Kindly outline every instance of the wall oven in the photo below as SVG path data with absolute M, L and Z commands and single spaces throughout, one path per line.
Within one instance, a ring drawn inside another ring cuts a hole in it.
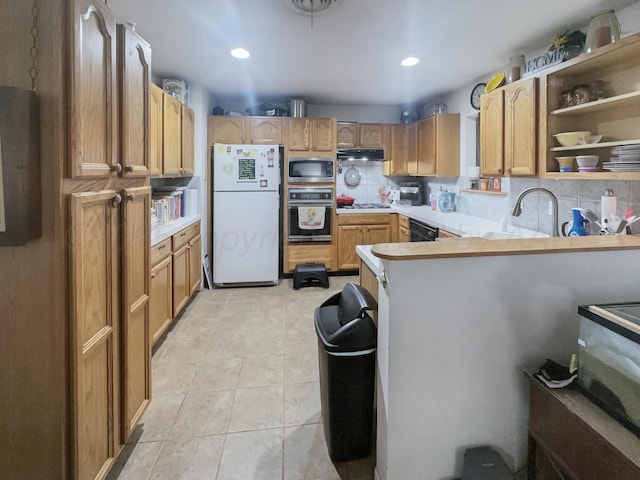
M 333 183 L 334 179 L 334 159 L 329 157 L 288 157 L 288 183 Z
M 410 242 L 431 241 L 435 241 L 438 237 L 439 233 L 439 229 L 430 225 L 421 222 L 410 218 L 409 224 L 410 228 Z
M 288 242 L 306 242 L 331 241 L 334 203 L 333 198 L 333 188 L 288 188 Z

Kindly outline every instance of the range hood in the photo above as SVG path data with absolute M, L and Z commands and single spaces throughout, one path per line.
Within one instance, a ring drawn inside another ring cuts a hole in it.
M 341 161 L 353 161 L 357 160 L 368 161 L 384 161 L 384 149 L 359 149 L 355 148 L 353 149 L 338 149 L 337 154 L 337 159 Z

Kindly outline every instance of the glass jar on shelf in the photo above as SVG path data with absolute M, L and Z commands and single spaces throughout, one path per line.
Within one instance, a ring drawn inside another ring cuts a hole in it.
M 620 40 L 620 26 L 613 10 L 610 10 L 593 17 L 590 22 L 587 33 L 585 44 L 585 52 L 590 53 L 603 46 Z

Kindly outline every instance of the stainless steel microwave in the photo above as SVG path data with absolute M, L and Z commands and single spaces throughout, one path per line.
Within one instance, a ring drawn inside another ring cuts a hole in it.
M 330 157 L 288 157 L 288 179 L 289 183 L 332 183 L 334 180 L 334 159 Z

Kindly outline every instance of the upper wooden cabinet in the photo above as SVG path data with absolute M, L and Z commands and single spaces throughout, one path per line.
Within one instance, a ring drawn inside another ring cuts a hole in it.
M 181 117 L 182 119 L 181 103 L 169 95 L 165 93 L 163 96 L 163 174 L 167 176 L 181 176 L 182 140 Z
M 194 111 L 185 105 L 181 105 L 181 161 L 180 174 L 183 176 L 193 176 L 195 165 L 195 128 Z
M 284 118 L 271 116 L 261 117 L 254 116 L 250 117 L 242 116 L 209 116 L 209 138 L 213 139 L 214 143 L 239 144 L 284 144 Z
M 209 137 L 214 143 L 237 144 L 241 144 L 248 143 L 248 137 L 246 117 L 238 116 L 209 116 Z
M 150 161 L 150 175 L 155 176 L 162 175 L 163 163 L 163 90 L 154 84 L 150 84 L 150 131 L 149 135 L 150 141 L 149 153 Z
M 537 85 L 538 79 L 534 77 L 511 84 L 506 87 L 504 103 L 505 113 L 505 171 L 508 176 L 532 176 L 536 174 L 537 152 L 537 139 L 538 133 L 537 124 L 538 120 L 537 101 Z
M 149 45 L 136 33 L 129 26 L 117 25 L 118 37 L 118 82 L 119 134 L 119 161 L 122 165 L 122 173 L 124 177 L 145 176 L 150 175 L 150 110 L 151 50 Z
M 291 151 L 331 151 L 335 149 L 335 139 L 336 125 L 334 119 L 314 118 L 303 117 L 301 118 L 287 118 L 286 124 L 287 128 L 286 146 Z
M 417 173 L 416 169 L 412 173 L 409 169 L 409 161 L 413 159 L 413 166 L 418 167 L 415 161 L 416 155 L 416 124 L 408 125 L 395 124 L 397 125 L 389 125 L 389 136 L 388 147 L 385 151 L 385 160 L 382 172 L 386 175 L 408 175 Z
M 460 114 L 444 113 L 420 120 L 417 124 L 417 176 L 458 176 L 460 159 L 460 137 L 459 133 L 460 125 Z
M 358 143 L 358 124 L 354 122 L 337 122 L 337 148 L 355 148 Z
M 487 94 L 481 96 L 480 128 L 481 132 L 481 175 L 531 176 L 536 174 L 537 144 L 537 78 L 530 78 L 515 82 Z
M 69 145 L 70 162 L 69 175 L 73 177 L 84 177 L 109 176 L 121 171 L 122 167 L 117 158 L 117 116 L 116 61 L 116 23 L 115 16 L 103 2 L 96 0 L 72 0 L 70 4 L 70 43 L 69 110 Z
M 385 148 L 389 131 L 389 124 L 373 123 L 337 122 L 337 148 L 364 148 L 381 149 Z
M 255 144 L 284 144 L 284 121 L 282 117 L 250 117 L 249 121 L 250 143 Z
M 357 146 L 362 148 L 383 149 L 385 146 L 385 141 L 388 129 L 388 125 L 384 124 L 367 124 L 363 123 L 359 125 L 359 142 Z
M 489 93 L 486 93 L 481 96 L 480 123 L 480 171 L 483 176 L 499 176 L 504 175 L 504 89 L 497 89 Z

